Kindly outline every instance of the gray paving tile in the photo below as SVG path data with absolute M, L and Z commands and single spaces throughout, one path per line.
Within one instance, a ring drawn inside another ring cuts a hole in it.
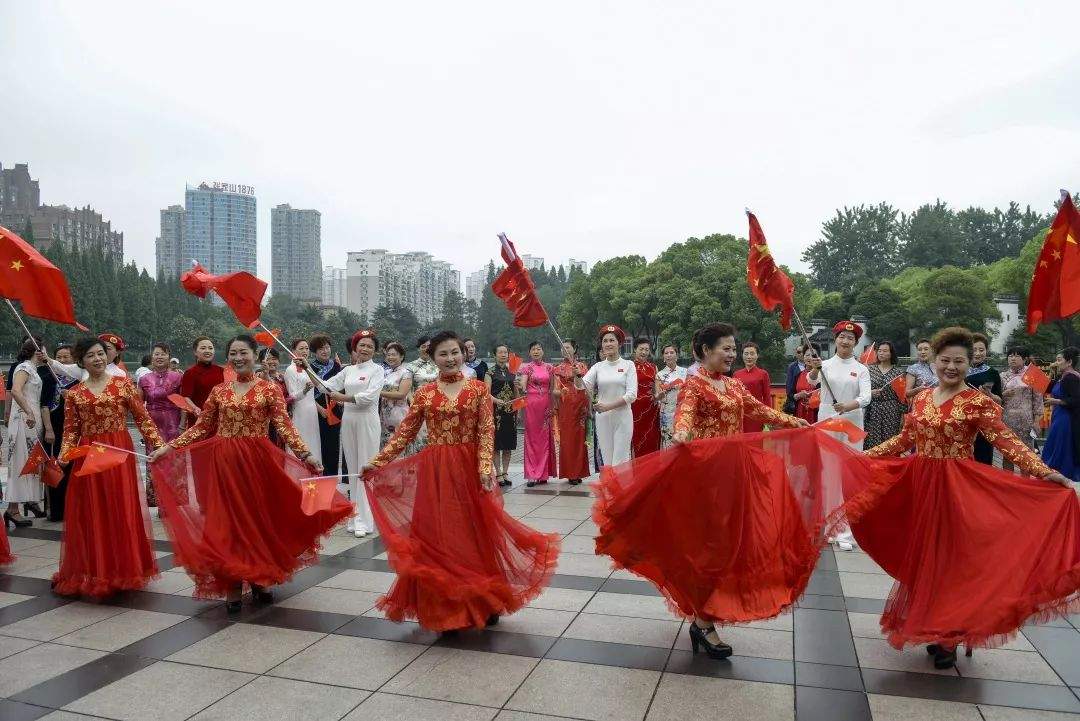
M 957 669 L 960 675 L 966 677 L 1056 685 L 1062 685 L 1062 680 L 1038 653 L 997 649 L 977 649 L 971 658 L 960 655 L 957 662 Z
M 793 633 L 789 632 L 740 626 L 726 626 L 716 628 L 722 640 L 732 646 L 736 655 L 745 656 L 771 658 L 789 661 L 794 659 Z M 676 641 L 675 648 L 686 651 L 692 650 L 687 632 L 682 632 Z
M 354 708 L 370 694 L 366 691 L 342 688 L 329 689 L 327 686 L 288 679 L 264 677 L 259 677 L 192 717 L 192 721 L 266 721 L 266 719 L 306 721 L 336 721 Z
M 20 703 L 6 699 L 0 699 L 0 717 L 6 721 L 35 721 L 49 714 L 49 709 L 27 704 Z
M 860 670 L 854 667 L 795 662 L 795 685 L 853 691 L 864 691 Z
M 350 687 L 360 689 L 375 690 L 379 688 L 426 650 L 427 646 L 349 636 L 329 635 L 269 671 L 268 675 Z
M 590 517 L 590 511 L 588 507 L 581 508 L 570 506 L 554 506 L 550 504 L 546 504 L 529 512 L 522 518 L 523 522 L 533 526 L 533 519 L 552 519 L 582 521 Z
M 984 705 L 979 705 L 978 708 L 982 715 L 983 721 L 1080 721 L 1080 714 L 1033 710 Z
M 152 665 L 66 705 L 64 710 L 127 721 L 142 721 L 147 718 L 159 721 L 180 721 L 205 708 L 249 682 L 253 676 L 239 672 L 158 661 Z
M 684 721 L 688 719 L 700 719 L 704 721 L 727 721 L 737 719 L 752 719 L 756 721 L 794 721 L 794 689 L 789 686 L 667 673 L 662 679 L 645 721 Z
M 813 687 L 798 687 L 796 691 L 796 715 L 800 721 L 872 721 L 870 708 L 865 693 Z
M 103 656 L 104 652 L 45 643 L 43 643 L 0 660 L 0 697 L 10 697 L 47 680 L 89 663 Z
M 585 608 L 584 612 L 621 616 L 667 620 L 672 620 L 676 618 L 669 610 L 665 600 L 661 597 L 598 592 Z
M 919 673 L 910 673 L 864 668 L 862 673 L 867 692 L 930 699 L 1074 713 L 1080 713 L 1080 700 L 1066 687 L 1001 681 Z
M 530 603 L 528 607 L 563 611 L 580 612 L 593 596 L 594 591 L 549 587 Z
M 7 635 L 44 641 L 54 639 L 124 612 L 125 608 L 88 603 L 76 602 L 70 603 L 2 627 L 0 633 Z
M 887 575 L 883 569 L 866 554 L 861 552 L 856 552 L 852 553 L 839 553 L 835 555 L 835 565 L 839 571 L 861 573 L 871 573 L 883 575 Z
M 342 721 L 371 721 L 375 719 L 390 721 L 484 721 L 489 721 L 495 717 L 497 709 L 472 705 L 383 693 L 375 693 L 370 696 L 354 710 L 342 719 Z
M 569 535 L 562 539 L 561 549 L 563 553 L 569 553 L 589 555 L 595 553 L 595 542 L 592 537 Z
M 6 607 L 18 603 L 29 600 L 35 597 L 30 595 L 4 592 L 0 592 L 0 608 Z
M 438 634 L 423 629 L 413 622 L 396 623 L 382 618 L 376 618 L 360 617 L 333 631 L 339 635 L 348 635 L 407 643 L 430 645 L 438 639 Z
M 605 583 L 604 577 L 583 576 L 555 573 L 550 580 L 549 588 L 563 588 L 577 590 L 581 590 L 596 591 Z
M 1023 634 L 1062 678 L 1065 683 L 1073 686 L 1080 685 L 1080 632 L 1067 629 L 1042 626 L 1026 628 Z
M 314 586 L 276 604 L 280 608 L 289 608 L 336 613 L 354 616 L 361 615 L 374 606 L 381 593 Z
M 14 637 L 0 636 L 0 659 L 19 653 L 39 644 L 37 640 L 18 638 Z
M 660 672 L 604 666 L 598 666 L 555 660 L 544 660 L 534 670 L 506 704 L 506 709 L 561 716 L 576 716 L 593 721 L 637 721 L 643 718 L 660 677 Z
M 907 647 L 901 651 L 896 650 L 884 640 L 860 638 L 854 638 L 860 666 L 864 669 L 868 668 L 947 676 L 958 676 L 956 668 L 935 670 L 932 657 L 927 654 L 924 647 Z
M 575 617 L 575 612 L 526 607 L 511 615 L 502 617 L 497 625 L 490 628 L 490 631 L 499 633 L 508 632 L 556 637 L 560 636 Z
M 396 574 L 390 572 L 355 570 L 350 569 L 341 572 L 328 579 L 321 582 L 318 586 L 379 593 L 386 593 L 396 578 Z
M 669 649 L 646 646 L 584 640 L 568 638 L 562 638 L 555 643 L 547 654 L 545 658 L 582 663 L 657 671 L 664 670 L 670 654 Z
M 562 635 L 567 638 L 657 647 L 666 649 L 671 648 L 674 643 L 682 625 L 679 621 L 612 616 L 586 613 L 577 616 Z
M 61 707 L 101 688 L 153 664 L 154 660 L 140 657 L 115 654 L 108 654 L 35 685 L 11 697 L 17 701 L 56 708 Z
M 734 655 L 724 660 L 713 660 L 704 653 L 695 654 L 679 650 L 672 650 L 665 672 L 727 679 L 792 685 L 795 681 L 794 664 L 790 661 Z
M 101 717 L 96 717 L 64 711 L 53 711 L 52 713 L 48 713 L 44 716 L 40 717 L 42 721 L 97 721 Z
M 217 621 L 200 618 L 190 618 L 119 649 L 118 652 L 131 655 L 137 655 L 160 660 L 220 631 L 230 625 L 228 621 Z
M 556 573 L 581 576 L 590 576 L 600 578 L 606 578 L 612 573 L 611 562 L 607 557 L 587 554 L 567 553 L 560 553 L 556 569 Z
M 930 700 L 898 696 L 871 694 L 868 699 L 874 721 L 925 721 L 929 719 L 936 721 L 984 721 L 976 705 L 954 702 Z
M 894 581 L 891 577 L 875 573 L 858 573 L 842 571 L 838 573 L 844 596 L 877 599 L 887 599 Z
M 442 634 L 434 645 L 441 647 L 533 658 L 543 658 L 558 639 L 554 637 L 510 632 L 496 632 L 489 629 L 482 631 L 472 631 L 455 634 Z
M 794 613 L 794 658 L 798 661 L 836 665 L 859 666 L 850 632 L 847 615 L 842 611 L 797 608 Z
M 187 616 L 138 610 L 129 610 L 55 639 L 57 643 L 96 649 L 104 651 L 115 651 L 170 627 L 187 620 Z
M 537 663 L 537 659 L 510 655 L 440 647 L 432 647 L 387 683 L 380 691 L 476 705 L 501 707 Z
M 568 717 L 561 717 L 517 711 L 503 710 L 496 714 L 495 721 L 565 721 Z
M 322 633 L 238 623 L 230 626 L 169 656 L 167 660 L 178 662 L 251 673 L 264 673 L 323 637 Z

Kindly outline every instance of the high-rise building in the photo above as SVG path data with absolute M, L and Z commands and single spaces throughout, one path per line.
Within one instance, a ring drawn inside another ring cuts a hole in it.
M 185 220 L 185 210 L 183 206 L 173 205 L 160 211 L 160 234 L 156 241 L 156 267 L 158 275 L 168 278 L 177 278 L 183 272 L 190 268 L 190 262 L 191 258 L 184 255 L 186 249 L 184 240 Z
M 526 270 L 540 270 L 544 265 L 546 261 L 542 258 L 536 257 L 526 254 L 521 254 L 520 257 Z
M 24 232 L 31 215 L 40 205 L 39 181 L 31 179 L 27 164 L 17 164 L 12 168 L 4 169 L 0 163 L 0 224 L 19 234 Z
M 466 277 L 465 286 L 465 296 L 467 300 L 471 300 L 478 304 L 482 301 L 484 290 L 487 284 L 487 277 L 488 269 L 485 267 L 471 273 Z
M 293 209 L 289 204 L 281 204 L 271 209 L 271 287 L 274 295 L 288 295 L 299 300 L 320 302 L 322 298 L 321 217 L 320 211 L 308 209 Z
M 580 271 L 584 274 L 589 274 L 589 265 L 587 261 L 569 258 L 567 272 L 573 269 L 576 269 Z
M 440 317 L 444 300 L 450 289 L 460 293 L 460 273 L 446 262 L 437 260 L 425 252 L 394 254 L 382 249 L 370 249 L 348 253 L 346 271 L 346 307 L 357 314 L 370 319 L 377 307 L 396 304 L 408 306 L 422 323 L 429 323 Z
M 195 259 L 210 272 L 216 274 L 240 271 L 257 272 L 257 237 L 255 189 L 250 186 L 216 182 L 212 184 L 202 183 L 198 187 L 187 186 L 185 194 L 184 259 Z
M 347 272 L 345 268 L 338 268 L 331 266 L 325 266 L 322 273 L 322 305 L 327 306 L 345 307 L 347 303 Z

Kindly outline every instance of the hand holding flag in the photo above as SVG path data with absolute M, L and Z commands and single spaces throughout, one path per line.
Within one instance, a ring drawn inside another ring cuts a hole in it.
M 856 443 L 860 442 L 866 438 L 867 433 L 858 427 L 848 419 L 837 417 L 831 417 L 813 424 L 814 428 L 845 435 L 850 443 Z
M 889 384 L 898 399 L 901 403 L 905 403 L 906 393 L 906 376 L 902 374 L 892 380 Z
M 190 399 L 179 394 L 176 393 L 168 395 L 168 400 L 181 410 L 189 412 L 197 416 L 201 413 L 201 409 Z
M 89 446 L 79 469 L 73 474 L 81 477 L 101 473 L 120 466 L 127 460 L 127 456 L 132 454 L 119 449 L 97 445 Z
M 512 411 L 519 411 L 524 410 L 527 404 L 527 399 L 524 397 L 520 397 L 515 399 L 511 402 L 510 407 Z

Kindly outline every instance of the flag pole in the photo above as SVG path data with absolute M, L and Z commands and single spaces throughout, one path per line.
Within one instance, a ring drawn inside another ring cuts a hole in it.
M 41 352 L 42 350 L 38 343 L 21 316 L 10 299 L 5 299 L 6 303 L 13 313 L 26 334 L 34 344 L 36 351 Z M 60 382 L 55 370 L 54 370 L 51 365 L 47 360 L 46 364 L 58 385 Z
M 147 461 L 151 460 L 149 456 L 130 450 L 95 441 L 93 441 L 90 445 L 99 446 L 105 448 L 122 452 Z
M 300 360 L 290 348 L 261 321 L 261 318 L 258 322 L 259 327 L 266 331 L 274 340 L 278 344 L 286 351 L 293 360 Z M 326 391 L 330 390 L 323 381 L 312 373 L 307 367 L 308 375 Z

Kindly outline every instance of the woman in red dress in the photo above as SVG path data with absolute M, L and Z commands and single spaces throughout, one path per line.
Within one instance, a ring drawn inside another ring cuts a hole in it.
M 201 336 L 193 341 L 192 348 L 196 362 L 184 372 L 181 380 L 180 395 L 190 399 L 198 408 L 202 408 L 213 388 L 224 382 L 224 368 L 214 363 L 215 349 L 213 342 L 209 337 Z M 193 426 L 197 419 L 194 413 L 185 413 L 187 427 Z
M 254 377 L 256 343 L 251 336 L 241 334 L 227 344 L 228 360 L 237 378 L 213 388 L 195 425 L 154 453 L 156 479 L 160 468 L 159 502 L 166 510 L 165 524 L 173 542 L 176 558 L 196 583 L 197 597 L 227 597 L 227 611 L 239 612 L 243 583 L 249 583 L 255 603 L 270 603 L 273 597 L 266 587 L 288 581 L 297 569 L 316 562 L 320 538 L 353 513 L 352 504 L 335 490 L 310 516 L 301 509 L 302 496 L 310 489 L 300 482 L 323 468 L 302 463 L 311 455 L 288 418 L 280 389 L 274 382 Z M 273 445 L 267 437 L 270 422 L 296 455 L 292 457 Z M 193 483 L 195 493 L 187 493 L 188 483 Z
M 78 459 L 68 485 L 59 569 L 53 578 L 53 588 L 58 594 L 106 597 L 118 591 L 142 589 L 158 572 L 152 545 L 149 515 L 134 456 L 128 455 L 121 465 L 98 473 L 79 476 L 78 471 L 86 460 Z M 60 454 L 61 458 L 78 445 L 102 444 L 130 451 L 134 448 L 125 421 L 130 413 L 149 448 L 159 448 L 164 442 L 129 378 L 110 375 L 107 369 L 109 363 L 104 344 L 98 338 L 83 338 L 74 347 L 75 361 L 89 374 L 82 383 L 70 389 L 65 396 L 64 436 Z
M 719 639 L 713 624 L 732 624 L 773 617 L 791 606 L 805 589 L 825 542 L 824 520 L 831 509 L 829 495 L 822 492 L 822 468 L 830 459 L 855 460 L 862 456 L 824 432 L 805 428 L 750 435 L 741 433 L 746 415 L 776 428 L 802 428 L 808 423 L 760 403 L 738 380 L 726 376 L 737 354 L 733 326 L 716 322 L 695 333 L 695 349 L 703 364 L 682 386 L 675 415 L 673 441 L 679 445 L 616 467 L 605 467 L 594 488 L 597 498 L 592 515 L 599 528 L 595 553 L 609 555 L 615 563 L 651 581 L 663 593 L 673 611 L 695 621 L 688 629 L 695 652 L 702 645 L 711 658 L 727 658 L 733 650 Z M 839 483 L 831 499 L 841 505 Z
M 916 394 L 900 434 L 867 452 L 874 459 L 872 480 L 845 479 L 844 490 L 851 498 L 844 508 L 860 546 L 896 581 L 881 618 L 881 626 L 891 646 L 927 643 L 937 669 L 954 666 L 958 643 L 967 647 L 1000 645 L 1031 619 L 1044 620 L 1080 610 L 1080 504 L 1065 478 L 1051 469 L 1003 424 L 1001 408 L 980 391 L 966 386 L 965 378 L 973 353 L 973 333 L 960 327 L 940 330 L 932 342 L 939 385 Z M 975 436 L 980 432 L 1009 460 L 1032 477 L 1015 475 L 972 461 Z M 914 455 L 888 459 L 915 448 Z
M 631 405 L 633 417 L 632 456 L 636 458 L 658 450 L 660 446 L 660 421 L 659 408 L 654 395 L 657 370 L 651 359 L 652 343 L 646 338 L 637 338 L 635 342 L 634 361 L 638 386 L 636 398 Z
M 441 372 L 438 378 L 416 390 L 409 411 L 381 452 L 364 469 L 371 509 L 397 578 L 387 594 L 376 605 L 394 622 L 415 618 L 424 628 L 445 632 L 494 624 L 500 615 L 515 613 L 543 590 L 553 572 L 559 554 L 559 535 L 537 532 L 506 513 L 495 489 L 493 462 L 494 426 L 492 405 L 485 384 L 463 378 L 464 346 L 458 335 L 445 330 L 430 339 L 430 355 Z M 403 452 L 425 422 L 428 432 L 427 446 L 418 454 L 390 463 Z
M 818 406 L 813 404 L 814 393 L 818 388 L 809 382 L 809 372 L 816 369 L 820 370 L 821 362 L 815 349 L 809 348 L 803 353 L 803 362 L 806 368 L 797 375 L 795 386 L 795 392 L 793 397 L 796 403 L 795 416 L 803 419 L 812 424 L 817 421 L 818 411 Z
M 562 343 L 563 361 L 555 367 L 556 383 L 556 394 L 560 400 L 558 411 L 558 474 L 560 478 L 567 479 L 571 485 L 580 484 L 582 479 L 590 475 L 585 438 L 589 403 L 588 395 L 581 380 L 588 371 L 587 366 L 578 360 L 576 342 L 570 338 Z

